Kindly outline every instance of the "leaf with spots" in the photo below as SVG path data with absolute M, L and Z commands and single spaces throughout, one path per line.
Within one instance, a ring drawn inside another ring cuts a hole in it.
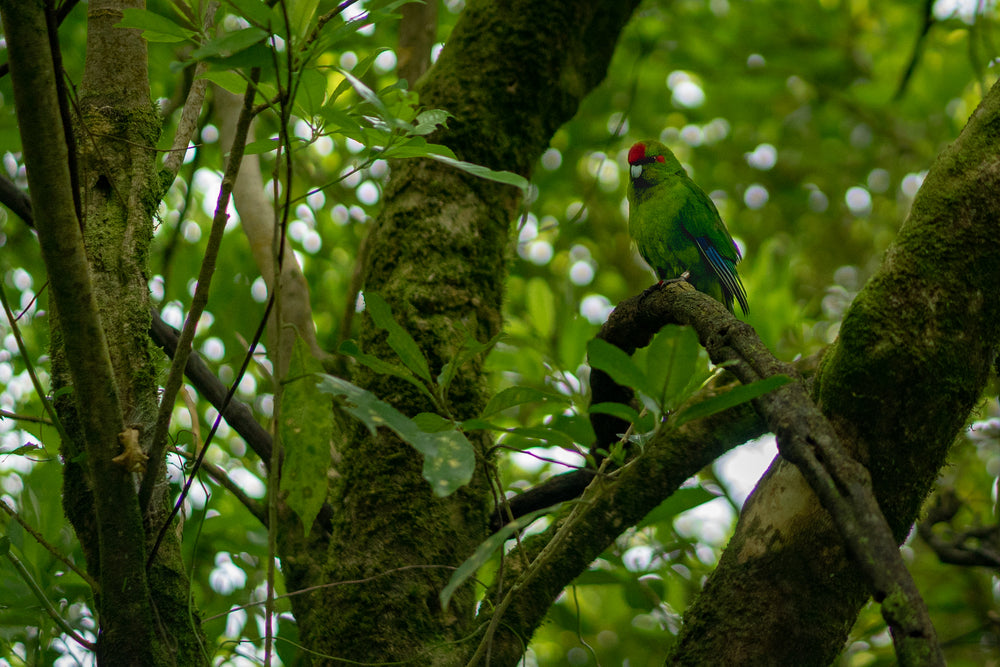
M 315 390 L 312 380 L 322 368 L 320 362 L 312 356 L 303 340 L 297 336 L 288 373 L 283 385 L 284 389 L 279 419 L 280 436 L 285 450 L 285 457 L 282 465 L 281 490 L 287 493 L 287 502 L 300 518 L 307 535 L 326 498 L 331 455 L 330 442 L 333 430 L 332 416 L 328 398 Z
M 475 460 L 472 445 L 460 430 L 452 428 L 431 432 L 424 431 L 412 420 L 370 392 L 340 378 L 324 374 L 318 386 L 322 392 L 333 395 L 338 406 L 365 424 L 374 437 L 378 427 L 387 427 L 424 456 L 423 476 L 430 484 L 435 494 L 442 497 L 450 494 L 470 481 L 474 470 Z

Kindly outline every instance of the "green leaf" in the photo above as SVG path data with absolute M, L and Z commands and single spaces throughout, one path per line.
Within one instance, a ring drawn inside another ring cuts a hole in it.
M 463 342 L 463 347 L 444 364 L 436 380 L 443 394 L 447 391 L 458 370 L 467 363 L 479 355 L 488 351 L 494 347 L 503 334 L 500 332 L 484 344 L 477 341 L 470 333 L 466 333 L 466 337 Z
M 261 28 L 267 29 L 269 27 L 271 18 L 271 8 L 265 3 L 260 0 L 228 0 L 229 3 L 238 10 L 239 14 L 248 21 Z
M 416 342 L 404 328 L 396 322 L 392 315 L 391 309 L 384 299 L 375 292 L 365 291 L 364 296 L 366 309 L 376 325 L 388 333 L 388 344 L 397 354 L 405 365 L 418 376 L 429 382 L 431 378 L 428 362 Z
M 526 287 L 526 304 L 529 320 L 541 339 L 548 340 L 552 335 L 555 329 L 555 297 L 546 280 L 539 277 L 534 277 L 529 280 Z
M 422 430 L 429 433 L 434 433 L 455 427 L 454 422 L 436 413 L 423 412 L 418 414 L 413 417 L 413 422 Z
M 28 443 L 8 451 L 0 451 L 0 456 L 15 455 L 25 455 L 36 452 L 43 449 L 38 443 Z
M 320 114 L 325 102 L 327 79 L 323 73 L 314 68 L 302 70 L 299 79 L 299 84 L 295 100 L 297 106 L 304 117 L 310 119 Z
M 334 376 L 323 375 L 319 384 L 320 391 L 342 398 L 339 405 L 350 414 L 363 422 L 374 436 L 378 427 L 387 427 L 424 456 L 423 476 L 430 484 L 435 495 L 442 497 L 450 494 L 470 481 L 475 468 L 475 458 L 472 445 L 460 430 L 450 429 L 429 433 L 419 428 L 416 423 L 385 402 L 378 399 L 372 393 Z
M 502 546 L 507 539 L 516 531 L 520 530 L 529 525 L 538 517 L 552 510 L 553 506 L 540 509 L 525 515 L 505 525 L 479 545 L 473 554 L 462 563 L 453 573 L 444 589 L 438 594 L 442 610 L 446 611 L 454 591 L 476 573 Z
M 436 130 L 438 126 L 446 126 L 448 118 L 453 118 L 452 114 L 440 109 L 433 109 L 424 111 L 418 114 L 415 120 L 415 126 L 411 131 L 413 134 L 422 135 L 430 134 Z
M 5 535 L 0 538 L 0 556 L 5 556 L 9 552 L 11 543 L 10 538 Z
M 390 115 L 384 103 L 374 91 L 352 73 L 339 67 L 338 71 L 343 75 L 347 82 L 351 85 L 361 98 L 376 108 L 376 109 L 383 118 Z
M 246 49 L 266 39 L 269 33 L 259 27 L 250 27 L 238 31 L 227 33 L 218 38 L 208 41 L 192 53 L 191 57 L 196 60 L 201 60 L 210 58 L 230 56 Z
M 339 347 L 339 353 L 350 356 L 377 373 L 390 375 L 404 380 L 412 384 L 433 400 L 433 396 L 430 392 L 425 383 L 421 382 L 407 367 L 392 363 L 375 356 L 361 352 L 354 340 L 346 340 Z
M 143 30 L 142 37 L 149 42 L 177 42 L 195 38 L 196 33 L 184 28 L 173 21 L 160 15 L 145 9 L 133 8 L 125 8 L 123 12 L 123 20 L 114 27 L 123 28 L 138 29 Z
M 791 382 L 791 378 L 785 375 L 777 375 L 745 385 L 738 386 L 722 394 L 690 406 L 678 413 L 674 419 L 674 425 L 678 427 L 690 421 L 714 414 L 754 399 Z
M 563 432 L 543 426 L 530 426 L 528 427 L 518 427 L 507 430 L 508 436 L 504 438 L 503 445 L 521 450 L 536 447 L 547 447 L 556 446 L 579 453 L 579 449 L 572 437 Z
M 594 338 L 587 344 L 588 358 L 591 367 L 604 371 L 617 383 L 642 392 L 651 397 L 657 397 L 658 393 L 651 384 L 643 371 L 639 369 L 630 356 L 619 348 L 600 338 Z
M 678 488 L 674 493 L 645 516 L 636 526 L 640 528 L 656 523 L 670 521 L 679 514 L 719 497 L 700 486 Z
M 245 155 L 261 154 L 276 150 L 280 144 L 279 138 L 266 138 L 251 142 L 245 145 L 244 150 Z
M 702 383 L 711 374 L 707 361 L 701 357 L 702 348 L 696 333 L 692 327 L 671 325 L 663 328 L 654 338 L 646 352 L 646 361 L 647 375 L 654 385 L 662 388 L 661 394 L 657 396 L 665 410 L 672 410 L 681 404 L 687 397 L 692 389 Z
M 549 401 L 563 403 L 569 403 L 569 398 L 561 395 L 542 391 L 531 387 L 519 386 L 504 388 L 491 398 L 481 414 L 481 418 L 486 418 L 509 408 L 528 403 L 540 403 Z
M 454 156 L 448 147 L 428 143 L 424 137 L 412 137 L 402 142 L 392 144 L 384 148 L 380 157 L 385 159 L 394 158 L 402 159 L 411 158 L 429 158 L 436 155 Z
M 484 166 L 458 160 L 447 156 L 430 154 L 428 157 L 481 178 L 513 186 L 521 189 L 526 195 L 531 187 L 529 181 L 520 175 L 507 171 L 498 171 L 490 169 Z
M 245 92 L 248 84 L 247 80 L 234 71 L 222 71 L 210 70 L 202 73 L 198 78 L 206 79 L 214 83 L 230 93 L 243 96 Z
M 286 4 L 289 10 L 289 19 L 294 39 L 293 43 L 300 41 L 307 35 L 311 24 L 315 15 L 319 0 L 287 0 Z
M 639 417 L 639 413 L 632 407 L 621 403 L 611 402 L 606 402 L 597 404 L 590 405 L 589 412 L 593 414 L 605 414 L 610 415 L 631 423 L 635 423 Z
M 302 520 L 306 536 L 326 499 L 328 484 L 328 470 L 330 466 L 330 441 L 333 430 L 333 420 L 328 397 L 317 391 L 313 381 L 323 369 L 319 361 L 312 356 L 302 337 L 296 336 L 288 373 L 289 380 L 285 383 L 279 419 L 279 430 L 285 453 L 280 484 L 281 490 L 287 492 L 287 503 Z

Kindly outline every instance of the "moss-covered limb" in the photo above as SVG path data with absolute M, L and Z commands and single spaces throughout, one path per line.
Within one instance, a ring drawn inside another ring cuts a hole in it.
M 152 614 L 144 568 L 143 530 L 130 474 L 110 461 L 118 452 L 117 434 L 123 430 L 124 420 L 90 269 L 73 200 L 68 154 L 56 92 L 54 68 L 45 27 L 44 4 L 41 0 L 2 2 L 2 15 L 15 92 L 15 98 L 31 192 L 35 196 L 34 212 L 43 258 L 48 270 L 51 296 L 58 308 L 60 324 L 74 335 L 62 337 L 63 350 L 70 373 L 82 432 L 88 477 L 94 492 L 96 529 L 100 544 L 101 628 L 98 643 L 98 657 L 122 664 L 156 664 L 157 653 Z
M 504 582 L 519 585 L 493 639 L 491 665 L 515 665 L 525 645 L 560 592 L 568 585 L 627 528 L 637 523 L 684 482 L 729 449 L 765 433 L 764 423 L 748 403 L 707 418 L 686 424 L 677 430 L 666 429 L 649 443 L 641 454 L 612 476 L 596 480 L 561 518 L 543 533 L 524 542 L 522 550 L 514 550 L 508 555 Z M 568 529 L 556 548 L 538 557 L 557 534 Z M 521 582 L 525 559 L 531 562 L 531 581 Z M 698 400 L 706 399 L 727 388 L 713 388 L 700 394 Z M 491 590 L 487 595 L 497 603 L 507 592 Z M 482 617 L 488 621 L 492 615 L 485 609 Z
M 776 436 L 782 457 L 795 464 L 832 519 L 855 566 L 866 579 L 873 597 L 878 601 L 893 599 L 893 604 L 883 605 L 882 612 L 890 628 L 901 664 L 926 664 L 913 662 L 916 656 L 933 656 L 929 664 L 943 664 L 943 659 L 927 609 L 903 561 L 890 528 L 878 506 L 867 470 L 848 453 L 830 424 L 811 400 L 803 383 L 796 380 L 753 401 Z M 746 384 L 787 371 L 766 349 L 748 325 L 716 326 L 719 321 L 734 321 L 720 304 L 689 289 L 676 298 L 669 298 L 668 290 L 662 290 L 647 302 L 650 314 L 661 309 L 684 322 L 694 324 L 714 363 L 728 363 L 730 371 Z
M 456 117 L 432 139 L 450 146 L 462 159 L 527 175 L 552 133 L 574 113 L 582 97 L 603 78 L 618 34 L 635 4 L 573 1 L 496 3 L 477 0 L 469 3 L 438 61 L 416 86 L 424 106 L 446 109 Z M 365 271 L 367 289 L 380 293 L 389 303 L 397 320 L 413 335 L 430 361 L 432 375 L 459 351 L 468 332 L 482 342 L 499 332 L 511 221 L 516 217 L 517 193 L 513 188 L 475 178 L 432 161 L 393 163 L 383 211 L 368 236 L 369 258 Z M 411 564 L 459 565 L 486 535 L 491 493 L 481 466 L 471 485 L 448 498 L 435 498 L 420 474 L 422 461 L 410 447 L 383 433 L 373 439 L 359 428 L 343 446 L 331 503 L 337 509 L 330 544 L 327 580 L 351 580 Z M 327 654 L 365 661 L 412 659 L 428 646 L 465 637 L 474 630 L 471 586 L 460 592 L 447 615 L 437 607 L 437 595 L 447 578 L 446 572 L 412 570 L 371 585 L 333 588 L 317 594 L 326 610 L 306 624 L 316 632 L 303 633 L 310 647 Z M 447 396 L 450 410 L 459 418 L 475 415 L 486 401 L 479 359 L 462 367 Z M 364 375 L 358 381 L 408 415 L 430 408 L 424 397 L 406 384 Z M 360 334 L 364 350 L 388 358 L 394 355 L 368 321 Z M 423 664 L 462 664 L 454 649 L 430 653 Z M 473 444 L 483 453 L 488 443 L 478 438 Z
M 1000 247 L 996 242 L 996 213 L 1000 208 L 1000 160 L 997 149 L 1000 132 L 1000 91 L 994 86 L 961 135 L 933 164 L 899 237 L 878 272 L 859 295 L 845 317 L 838 341 L 826 356 L 815 389 L 822 408 L 842 438 L 867 463 L 882 510 L 899 541 L 905 536 L 951 445 L 983 389 L 1000 335 Z M 721 655 L 740 655 L 745 662 L 766 661 L 826 665 L 836 656 L 867 594 L 860 571 L 845 558 L 835 532 L 795 469 L 786 464 L 774 467 L 748 502 L 729 547 L 698 601 L 690 609 L 673 658 L 680 664 L 702 664 Z

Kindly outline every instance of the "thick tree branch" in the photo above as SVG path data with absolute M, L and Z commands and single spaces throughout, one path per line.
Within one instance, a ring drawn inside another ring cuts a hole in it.
M 863 574 L 891 630 L 898 657 L 902 665 L 945 664 L 925 605 L 903 561 L 892 532 L 877 503 L 867 470 L 847 453 L 832 427 L 808 396 L 802 381 L 795 381 L 755 400 L 755 404 L 776 436 L 779 450 L 783 457 L 795 464 L 832 518 L 856 566 Z M 745 384 L 780 374 L 795 376 L 791 368 L 773 358 L 751 327 L 732 318 L 720 303 L 691 291 L 685 284 L 689 297 L 672 298 L 663 290 L 636 305 L 694 326 L 714 363 L 726 365 Z M 728 319 L 730 326 L 710 328 L 704 324 Z

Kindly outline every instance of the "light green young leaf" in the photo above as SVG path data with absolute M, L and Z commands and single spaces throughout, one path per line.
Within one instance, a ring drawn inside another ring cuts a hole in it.
M 525 515 L 507 524 L 480 544 L 472 555 L 463 562 L 453 573 L 448 583 L 438 596 L 442 610 L 446 611 L 453 593 L 483 566 L 514 532 L 522 529 L 530 524 L 538 517 L 552 510 L 553 506 L 540 509 Z
M 531 187 L 529 181 L 520 175 L 507 171 L 495 171 L 484 166 L 462 161 L 449 157 L 431 154 L 428 157 L 481 178 L 513 186 L 520 189 L 526 195 Z
M 528 315 L 531 324 L 541 339 L 548 340 L 552 335 L 555 329 L 555 297 L 547 282 L 539 277 L 533 277 L 528 281 L 525 294 Z
M 287 0 L 287 6 L 289 10 L 289 18 L 293 34 L 294 42 L 302 40 L 308 33 L 311 24 L 315 15 L 319 0 Z
M 296 336 L 283 396 L 279 420 L 279 429 L 286 456 L 282 465 L 281 490 L 287 493 L 287 503 L 302 520 L 306 536 L 326 499 L 330 459 L 330 440 L 333 429 L 329 398 L 315 389 L 314 381 L 323 368 L 320 362 L 311 355 L 308 347 L 300 337 Z
M 384 299 L 375 292 L 365 291 L 364 295 L 365 305 L 367 311 L 377 326 L 388 333 L 388 344 L 397 354 L 405 365 L 419 377 L 429 382 L 431 378 L 428 362 L 416 342 L 406 330 L 396 322 L 392 315 L 391 309 Z
M 568 403 L 570 398 L 558 394 L 542 391 L 534 388 L 522 386 L 514 386 L 503 389 L 491 398 L 480 416 L 484 419 L 509 408 L 528 403 L 554 402 L 563 403 Z
M 659 398 L 656 388 L 652 386 L 644 372 L 636 365 L 630 356 L 617 347 L 600 338 L 594 338 L 587 344 L 588 358 L 591 367 L 605 371 L 616 383 L 642 392 L 648 396 Z
M 738 386 L 722 394 L 690 406 L 677 414 L 672 422 L 678 427 L 690 421 L 714 414 L 754 399 L 791 382 L 791 378 L 785 375 L 777 375 L 745 385 Z
M 318 386 L 325 393 L 341 398 L 339 405 L 350 414 L 363 422 L 374 436 L 378 427 L 387 427 L 424 456 L 424 462 L 422 475 L 430 484 L 435 495 L 442 497 L 450 494 L 470 481 L 475 468 L 475 458 L 472 445 L 461 431 L 452 428 L 431 433 L 424 431 L 413 421 L 387 403 L 376 398 L 374 394 L 335 376 L 323 375 Z
M 418 135 L 426 135 L 435 131 L 438 126 L 446 126 L 448 118 L 453 118 L 453 115 L 441 109 L 434 109 L 424 111 L 418 114 L 415 120 L 415 125 L 411 133 Z
M 242 96 L 245 92 L 248 84 L 247 80 L 233 71 L 224 71 L 210 70 L 202 73 L 198 78 L 206 79 L 214 83 L 230 93 Z
M 123 12 L 123 20 L 114 27 L 123 28 L 139 29 L 143 31 L 142 36 L 147 42 L 178 42 L 194 38 L 196 33 L 181 26 L 169 19 L 146 9 L 134 8 L 125 8 Z

